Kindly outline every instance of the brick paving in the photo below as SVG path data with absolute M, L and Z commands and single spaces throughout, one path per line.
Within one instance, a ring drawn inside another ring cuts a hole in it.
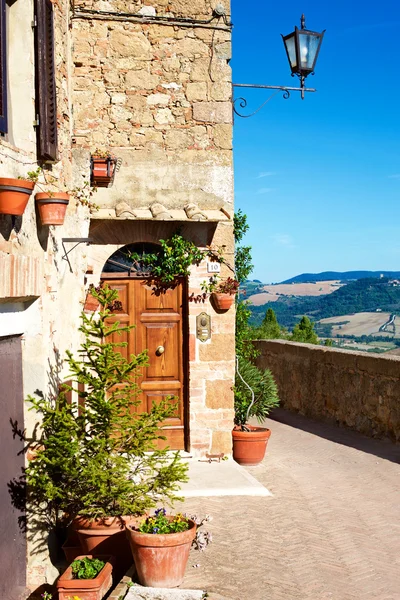
M 185 510 L 199 514 L 210 513 L 214 519 L 208 527 L 213 533 L 214 542 L 204 554 L 192 551 L 183 587 L 208 590 L 210 598 L 237 600 L 373 600 L 400 600 L 400 447 L 389 442 L 369 439 L 357 433 L 325 424 L 316 423 L 299 416 L 279 411 L 267 425 L 273 431 L 263 464 L 249 468 L 250 472 L 273 493 L 273 497 L 228 497 L 187 499 L 184 504 Z

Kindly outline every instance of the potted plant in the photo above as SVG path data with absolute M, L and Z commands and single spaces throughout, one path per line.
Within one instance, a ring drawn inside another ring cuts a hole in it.
M 139 581 L 143 585 L 149 587 L 171 588 L 179 586 L 183 580 L 191 546 L 196 535 L 196 525 L 195 521 L 181 514 L 174 515 L 167 515 L 165 508 L 156 509 L 154 516 L 149 516 L 145 519 L 127 527 L 127 533 L 133 555 Z
M 23 215 L 30 196 L 31 195 L 35 184 L 32 180 L 23 178 L 0 178 L 0 214 L 19 216 Z
M 101 600 L 111 588 L 113 581 L 112 575 L 115 559 L 111 556 L 101 556 L 83 555 L 77 557 L 58 580 L 57 585 L 58 596 L 59 600 L 71 600 L 75 595 L 81 600 Z
M 91 155 L 91 185 L 97 187 L 108 187 L 114 179 L 117 162 L 117 158 L 108 151 L 105 151 L 97 148 Z
M 252 417 L 256 417 L 259 423 L 263 422 L 273 408 L 279 405 L 278 389 L 272 374 L 270 370 L 262 371 L 243 357 L 237 357 L 237 366 L 234 391 L 235 425 L 232 433 L 233 439 L 233 457 L 236 462 L 247 466 L 259 464 L 264 458 L 267 445 L 271 432 L 267 428 L 250 425 L 248 421 Z
M 219 310 L 229 310 L 233 303 L 240 284 L 236 279 L 229 277 L 225 280 L 223 280 L 214 284 L 211 289 L 212 293 L 212 297 L 215 307 Z
M 49 399 L 42 395 L 28 398 L 41 418 L 41 434 L 29 441 L 36 455 L 26 468 L 26 481 L 30 506 L 40 507 L 40 522 L 56 527 L 64 527 L 72 522 L 85 554 L 96 553 L 115 555 L 121 571 L 132 562 L 124 527 L 132 516 L 143 515 L 160 501 L 177 499 L 178 482 L 187 480 L 187 467 L 182 461 L 178 452 L 171 454 L 168 449 L 160 450 L 155 447 L 157 440 L 164 439 L 160 425 L 176 411 L 173 397 L 154 403 L 146 413 L 136 413 L 138 387 L 135 380 L 148 363 L 147 352 L 125 358 L 122 353 L 127 344 L 117 339 L 131 330 L 131 326 L 122 326 L 117 322 L 109 323 L 108 318 L 118 300 L 118 292 L 105 286 L 91 292 L 100 304 L 100 310 L 90 316 L 82 312 L 80 329 L 83 339 L 78 355 L 67 352 L 66 362 L 70 372 L 71 385 L 64 385 L 60 393 Z M 80 411 L 69 402 L 67 394 L 74 390 L 80 397 Z

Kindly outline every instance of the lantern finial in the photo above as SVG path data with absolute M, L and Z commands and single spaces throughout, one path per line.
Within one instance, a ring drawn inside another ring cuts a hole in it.
M 306 27 L 305 18 L 304 12 L 301 17 L 301 28 L 303 31 Z

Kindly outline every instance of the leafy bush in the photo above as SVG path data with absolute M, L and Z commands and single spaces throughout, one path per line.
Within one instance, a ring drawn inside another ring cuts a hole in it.
M 74 560 L 71 565 L 72 573 L 74 579 L 84 579 L 86 580 L 91 579 L 95 579 L 100 572 L 104 568 L 105 562 L 99 559 L 95 558 L 83 557 L 85 558 Z

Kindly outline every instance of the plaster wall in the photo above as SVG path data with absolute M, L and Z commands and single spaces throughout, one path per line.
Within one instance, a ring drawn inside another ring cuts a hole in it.
M 254 344 L 261 353 L 257 360 L 257 365 L 262 368 L 270 368 L 275 377 L 278 385 L 282 407 L 316 419 L 332 421 L 356 430 L 366 435 L 376 437 L 387 437 L 395 441 L 400 441 L 400 359 L 396 357 L 373 356 L 369 354 L 276 340 L 274 341 L 259 341 Z
M 24 398 L 38 390 L 49 396 L 57 384 L 66 374 L 63 370 L 62 360 L 66 349 L 74 350 L 79 342 L 77 324 L 84 300 L 84 277 L 87 261 L 85 245 L 80 246 L 69 255 L 70 263 L 64 260 L 63 237 L 87 237 L 89 222 L 89 211 L 71 199 L 63 227 L 43 227 L 35 210 L 34 196 L 36 188 L 22 217 L 0 216 L 0 337 L 15 334 L 22 335 L 23 388 Z M 15 178 L 37 168 L 35 117 L 35 82 L 34 61 L 33 0 L 7 4 L 7 43 L 9 131 L 0 141 L 0 176 Z M 42 166 L 56 180 L 56 187 L 71 189 L 71 119 L 69 61 L 69 0 L 57 0 L 54 4 L 58 134 L 60 161 Z M 43 538 L 34 532 L 28 521 L 28 586 L 31 591 L 44 582 L 53 583 L 57 572 L 50 562 L 47 545 L 42 543 Z M 26 402 L 24 417 L 28 433 L 32 430 L 37 420 Z M 65 249 L 71 249 L 71 244 L 66 244 Z

